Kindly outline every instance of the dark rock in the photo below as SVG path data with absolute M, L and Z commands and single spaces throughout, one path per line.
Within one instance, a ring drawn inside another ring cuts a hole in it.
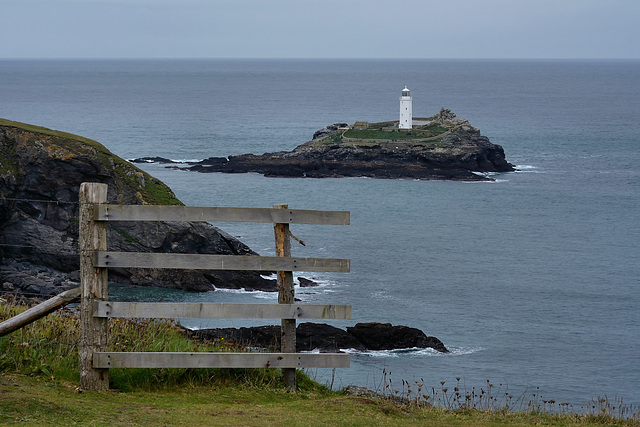
M 312 323 L 308 322 L 297 325 L 296 336 L 296 345 L 297 351 L 309 351 L 317 349 L 323 352 L 337 352 L 343 349 L 348 349 L 365 350 L 365 346 L 356 338 L 344 330 L 325 324 Z
M 5 291 L 23 294 L 29 297 L 46 296 L 53 296 L 63 291 L 77 287 L 80 285 L 78 280 L 73 280 L 69 275 L 50 268 L 39 266 L 32 266 L 27 263 L 19 263 L 14 260 L 6 259 L 0 267 L 0 276 L 3 282 L 3 290 Z
M 330 136 L 338 132 L 339 128 L 347 128 L 349 125 L 346 123 L 335 123 L 335 124 L 327 126 L 319 130 L 314 133 L 312 138 L 313 140 L 320 139 Z
M 297 277 L 300 287 L 306 288 L 304 287 L 316 287 L 320 285 L 316 282 L 312 280 L 303 277 Z
M 411 348 L 432 348 L 440 352 L 449 353 L 446 348 L 438 338 L 428 337 L 418 329 L 405 326 L 393 326 L 389 324 L 373 323 L 360 323 L 353 327 L 347 327 L 347 331 L 325 324 L 305 322 L 298 325 L 296 332 L 296 351 L 306 351 L 319 350 L 323 352 L 338 352 L 342 349 L 353 349 L 361 351 L 370 350 L 389 350 Z M 271 350 L 280 350 L 280 326 L 270 326 L 206 329 L 186 332 L 191 336 L 199 339 L 212 340 L 226 340 L 242 346 L 265 348 Z
M 438 351 L 447 353 L 448 351 L 442 342 L 435 337 L 426 336 L 420 329 L 403 326 L 393 326 L 389 323 L 368 322 L 370 323 L 359 323 L 352 327 L 347 327 L 347 331 L 361 341 L 366 348 L 373 350 L 387 350 L 409 348 L 432 348 Z
M 19 291 L 47 295 L 58 292 L 78 281 L 79 256 L 78 251 L 78 193 L 81 182 L 97 182 L 109 184 L 108 204 L 182 204 L 165 184 L 110 152 L 97 142 L 57 131 L 1 120 L 0 128 L 0 207 L 0 283 L 9 282 Z M 229 254 L 250 255 L 255 253 L 240 241 L 207 223 L 159 222 L 109 222 L 107 226 L 108 249 L 115 251 L 156 252 L 183 252 L 207 254 Z M 108 276 L 111 281 L 145 286 L 149 285 L 204 292 L 216 288 L 241 288 L 276 291 L 276 281 L 264 279 L 259 272 L 196 271 L 151 269 L 111 269 Z

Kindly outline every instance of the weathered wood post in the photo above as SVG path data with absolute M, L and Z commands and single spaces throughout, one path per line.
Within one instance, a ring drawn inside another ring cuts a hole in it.
M 80 322 L 81 332 L 79 353 L 80 375 L 80 388 L 87 390 L 106 391 L 109 387 L 109 369 L 94 369 L 93 364 L 93 353 L 97 351 L 108 351 L 108 318 L 93 318 L 94 301 L 108 299 L 108 269 L 94 267 L 93 251 L 107 249 L 106 230 L 106 222 L 94 221 L 94 205 L 106 203 L 108 186 L 100 183 L 81 183 L 79 197 L 79 238 L 81 295 Z
M 294 304 L 294 294 L 293 275 L 292 271 L 277 271 L 278 297 L 278 303 L 283 304 Z M 291 257 L 290 231 L 288 223 L 275 223 L 274 228 L 276 251 L 276 256 L 283 257 Z M 286 353 L 296 353 L 296 319 L 281 319 L 281 352 Z M 284 386 L 292 390 L 296 390 L 296 368 L 282 368 Z M 278 209 L 288 209 L 288 204 L 277 204 L 272 207 Z

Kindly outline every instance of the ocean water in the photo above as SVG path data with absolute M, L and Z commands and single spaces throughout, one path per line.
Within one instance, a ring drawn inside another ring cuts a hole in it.
M 293 243 L 293 255 L 352 259 L 351 274 L 300 274 L 320 281 L 321 287 L 297 290 L 297 296 L 306 302 L 352 304 L 353 320 L 329 322 L 339 327 L 370 320 L 417 327 L 441 339 L 453 353 L 445 355 L 429 351 L 353 353 L 351 368 L 337 371 L 333 386 L 379 386 L 385 369 L 395 383 L 423 378 L 431 387 L 460 378 L 465 388 L 485 386 L 487 379 L 515 394 L 537 391 L 548 398 L 577 405 L 598 396 L 622 396 L 626 403 L 640 404 L 640 61 L 356 60 L 94 60 L 0 61 L 0 66 L 0 117 L 75 133 L 97 140 L 122 157 L 161 156 L 176 159 L 196 159 L 233 154 L 288 150 L 310 139 L 314 131 L 333 122 L 376 121 L 396 119 L 400 90 L 406 85 L 412 90 L 414 116 L 430 116 L 444 107 L 469 120 L 494 142 L 503 146 L 508 160 L 518 166 L 519 172 L 492 175 L 496 182 L 480 183 L 359 179 L 274 179 L 255 175 L 203 174 L 170 170 L 156 164 L 142 167 L 172 187 L 180 199 L 190 205 L 270 207 L 274 203 L 288 203 L 294 209 L 351 210 L 351 226 L 292 226 L 292 232 L 307 243 L 306 248 Z M 151 289 L 115 290 L 135 298 L 238 302 L 277 301 L 273 294 L 221 291 L 199 294 Z M 274 254 L 272 227 L 262 224 L 217 224 L 264 255 Z M 259 322 L 182 319 L 186 327 L 243 326 Z M 331 370 L 312 371 L 320 381 L 331 381 Z

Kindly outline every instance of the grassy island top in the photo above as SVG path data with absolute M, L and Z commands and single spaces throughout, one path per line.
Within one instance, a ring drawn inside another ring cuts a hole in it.
M 413 118 L 413 129 L 399 129 L 399 120 L 369 123 L 365 121 L 357 121 L 351 126 L 338 128 L 336 132 L 328 136 L 318 139 L 315 143 L 321 145 L 341 143 L 379 143 L 403 141 L 419 144 L 439 144 L 446 135 L 461 131 L 478 133 L 477 129 L 471 126 L 467 120 L 457 116 L 449 110 L 443 108 L 438 114 L 425 118 Z
M 363 128 L 353 126 L 346 129 L 341 129 L 336 133 L 316 142 L 320 144 L 351 143 L 362 142 L 362 143 L 371 142 L 381 143 L 385 142 L 406 141 L 410 141 L 418 143 L 434 143 L 441 142 L 443 137 L 452 130 L 437 123 L 431 123 L 414 128 L 410 130 L 400 129 L 393 126 L 393 122 L 383 122 L 381 123 L 372 123 Z

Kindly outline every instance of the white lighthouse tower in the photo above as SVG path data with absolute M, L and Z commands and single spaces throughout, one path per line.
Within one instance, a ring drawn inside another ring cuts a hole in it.
M 399 99 L 400 103 L 399 129 L 412 129 L 412 100 L 409 89 L 405 86 L 401 93 L 401 95 Z

